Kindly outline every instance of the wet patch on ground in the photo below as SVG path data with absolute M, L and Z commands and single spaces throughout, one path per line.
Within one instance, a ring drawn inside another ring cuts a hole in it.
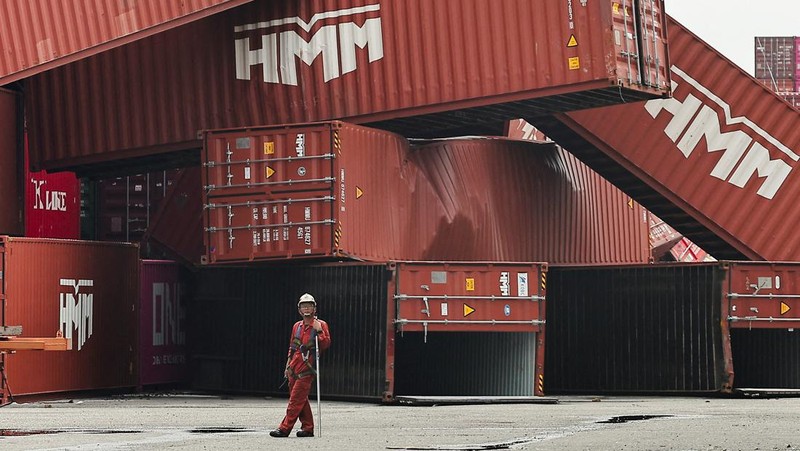
M 632 421 L 640 421 L 652 419 L 657 418 L 672 417 L 674 415 L 627 415 L 623 416 L 619 416 L 613 417 L 607 420 L 599 421 L 596 423 L 613 423 L 611 424 L 620 423 L 626 423 Z

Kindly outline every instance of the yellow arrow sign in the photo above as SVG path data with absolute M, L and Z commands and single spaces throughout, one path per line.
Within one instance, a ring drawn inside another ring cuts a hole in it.
M 782 302 L 780 304 L 780 314 L 783 315 L 789 311 L 791 309 L 786 303 Z
M 358 198 L 362 197 L 363 193 L 362 189 L 357 186 L 356 187 L 356 199 L 360 199 Z
M 464 305 L 463 303 L 463 316 L 466 317 L 473 313 L 475 310 L 475 309 L 465 303 Z
M 267 166 L 265 172 L 266 170 L 266 177 L 267 179 L 271 177 L 275 172 L 272 168 Z

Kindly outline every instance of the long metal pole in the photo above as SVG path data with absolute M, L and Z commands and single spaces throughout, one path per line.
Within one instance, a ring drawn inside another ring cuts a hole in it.
M 322 425 L 321 406 L 320 376 L 319 346 L 318 335 L 317 337 L 315 333 L 315 364 L 316 368 L 317 400 L 317 419 L 318 417 L 317 426 L 317 435 L 321 436 Z

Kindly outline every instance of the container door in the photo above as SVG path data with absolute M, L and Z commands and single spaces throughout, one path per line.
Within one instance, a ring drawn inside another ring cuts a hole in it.
M 800 327 L 800 264 L 784 263 L 731 263 L 729 267 L 727 291 L 728 319 L 732 328 L 760 329 L 791 329 Z
M 537 332 L 543 329 L 544 319 L 544 296 L 539 283 L 544 271 L 543 265 L 486 264 L 482 263 L 406 263 L 398 263 L 397 284 L 395 299 L 397 308 L 396 325 L 399 331 L 506 332 Z
M 617 49 L 617 60 L 618 74 L 622 75 L 627 74 L 627 84 L 655 87 L 661 87 L 668 85 L 667 56 L 664 51 L 666 39 L 666 34 L 663 2 L 659 0 L 617 0 L 612 2 L 612 17 L 614 37 L 614 43 Z
M 203 170 L 205 243 L 208 263 L 323 256 L 331 254 L 334 242 L 333 219 L 334 184 L 331 124 L 321 124 L 316 126 L 283 127 L 212 133 L 206 136 L 204 152 L 205 161 Z

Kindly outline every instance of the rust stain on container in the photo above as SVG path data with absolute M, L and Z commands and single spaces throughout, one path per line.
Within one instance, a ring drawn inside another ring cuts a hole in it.
M 796 200 L 800 194 L 797 167 L 800 157 L 800 114 L 675 21 L 670 21 L 670 37 L 674 98 L 557 115 L 557 119 L 534 121 L 536 125 L 580 158 L 716 258 L 791 261 L 800 260 L 800 236 L 796 232 Z
M 34 167 L 87 170 L 90 163 L 198 148 L 196 130 L 334 120 L 365 124 L 415 137 L 437 137 L 464 134 L 502 134 L 502 121 L 557 111 L 568 111 L 670 94 L 665 16 L 662 1 L 638 2 L 641 10 L 612 1 L 572 2 L 531 2 L 527 0 L 478 0 L 466 5 L 459 0 L 310 1 L 290 2 L 256 2 L 27 79 Z
M 138 372 L 137 309 L 139 266 L 137 246 L 132 245 L 64 240 L 0 237 L 4 302 L 3 325 L 23 325 L 23 337 L 53 337 L 59 332 L 72 341 L 72 350 L 64 352 L 27 352 L 4 356 L 9 386 L 15 395 L 101 389 L 136 386 Z

